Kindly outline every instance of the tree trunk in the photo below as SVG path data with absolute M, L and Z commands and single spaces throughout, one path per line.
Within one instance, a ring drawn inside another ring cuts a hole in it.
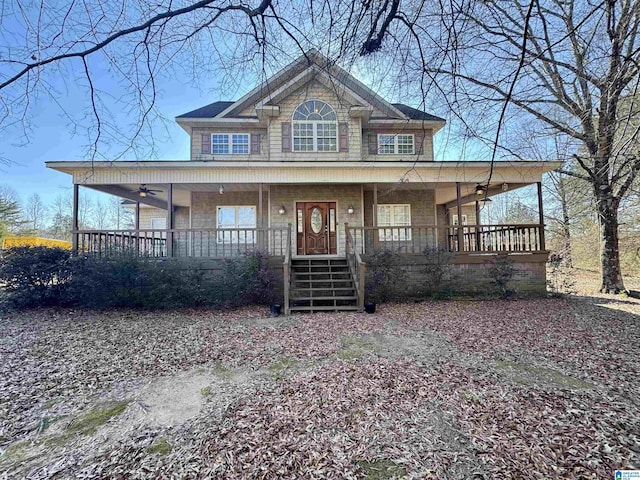
M 571 238 L 570 227 L 570 219 L 569 210 L 566 197 L 566 192 L 564 182 L 564 178 L 560 178 L 558 185 L 558 189 L 560 194 L 562 217 L 562 226 L 564 241 L 562 260 L 562 265 L 569 268 L 573 267 L 572 258 Z
M 606 190 L 597 192 L 597 208 L 599 217 L 600 240 L 602 245 L 601 254 L 601 285 L 600 292 L 604 293 L 617 294 L 625 291 L 621 273 L 619 253 L 618 222 L 618 214 L 617 210 L 618 203 L 614 197 Z

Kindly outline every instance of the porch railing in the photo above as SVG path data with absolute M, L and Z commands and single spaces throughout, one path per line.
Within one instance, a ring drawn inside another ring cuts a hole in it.
M 354 229 L 349 228 L 348 224 L 345 224 L 346 244 L 346 252 L 347 262 L 355 285 L 358 302 L 358 308 L 360 311 L 364 310 L 365 287 L 366 277 L 366 265 L 362 258 L 352 235 Z
M 545 251 L 543 231 L 544 226 L 537 224 L 519 224 L 517 225 L 471 225 L 455 226 L 451 225 L 443 226 L 430 225 L 424 226 L 356 227 L 346 226 L 348 243 L 350 238 L 352 247 L 358 253 L 363 254 L 383 248 L 400 253 L 419 254 L 431 249 L 442 249 L 457 253 L 532 253 Z
M 79 230 L 74 232 L 78 252 L 109 255 L 126 252 L 133 252 L 144 257 L 185 257 L 224 258 L 237 256 L 257 250 L 265 251 L 274 256 L 284 256 L 291 243 L 288 227 L 277 227 L 275 228 L 191 229 L 149 229 L 127 230 Z

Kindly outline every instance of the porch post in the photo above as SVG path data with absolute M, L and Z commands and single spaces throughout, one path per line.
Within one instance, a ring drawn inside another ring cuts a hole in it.
M 378 207 L 378 196 L 377 183 L 374 183 L 373 186 L 374 187 L 373 194 L 373 226 L 376 227 L 378 226 L 377 217 Z M 375 250 L 379 249 L 379 230 L 376 228 L 374 228 L 373 233 L 373 246 Z
M 258 249 L 262 251 L 264 248 L 264 234 L 262 229 L 263 225 L 263 184 L 259 183 L 258 187 L 259 191 L 258 192 L 259 196 L 258 203 L 258 219 L 257 223 L 258 231 Z
M 173 207 L 173 184 L 169 182 L 167 189 L 167 226 L 166 245 L 167 257 L 173 257 L 173 228 L 174 224 Z
M 475 231 L 475 237 L 476 251 L 480 251 L 480 223 L 481 225 L 480 216 L 480 211 L 479 202 L 477 199 L 475 202 L 475 206 L 476 218 L 475 223 L 476 225 L 474 229 Z
M 140 226 L 140 202 L 136 201 L 135 205 L 134 228 L 135 232 L 135 236 L 136 242 L 135 240 L 136 251 L 139 256 L 140 252 L 140 231 L 139 233 Z
M 540 250 L 545 251 L 546 249 L 545 242 L 544 221 L 544 217 L 542 195 L 542 182 L 537 182 L 538 203 L 539 213 L 539 220 L 540 228 L 539 226 L 540 236 Z
M 136 200 L 135 207 L 134 227 L 135 230 L 139 230 L 140 226 L 140 202 Z
M 79 223 L 78 218 L 79 196 L 79 185 L 75 183 L 73 185 L 73 196 L 72 219 L 72 253 L 77 255 L 78 251 L 78 237 Z
M 457 233 L 458 247 L 457 252 L 464 252 L 463 244 L 464 238 L 463 239 L 462 216 L 461 191 L 460 182 L 456 182 L 456 191 L 457 213 L 458 218 Z

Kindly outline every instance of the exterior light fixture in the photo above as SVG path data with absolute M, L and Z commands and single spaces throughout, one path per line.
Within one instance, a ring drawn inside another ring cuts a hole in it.
M 286 212 L 286 210 L 284 206 L 280 206 L 279 211 L 278 209 L 278 213 L 281 215 L 284 215 Z
M 480 196 L 484 195 L 486 191 L 484 186 L 480 185 L 482 184 L 477 184 L 477 186 L 475 188 L 475 194 L 479 196 Z
M 225 186 L 221 185 L 219 187 L 219 193 L 220 195 L 224 194 L 224 187 Z
M 507 191 L 509 187 L 507 183 L 503 183 L 502 187 L 502 191 L 506 192 Z
M 349 205 L 347 209 L 347 213 L 350 215 L 352 215 L 354 212 L 354 207 L 351 205 Z

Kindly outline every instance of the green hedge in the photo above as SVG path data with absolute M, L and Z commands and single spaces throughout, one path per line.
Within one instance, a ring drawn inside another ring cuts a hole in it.
M 251 304 L 269 304 L 275 301 L 275 276 L 268 266 L 268 256 L 259 252 L 224 261 L 222 273 L 209 275 L 201 268 L 185 268 L 182 263 L 169 260 L 144 258 L 131 253 L 124 253 L 111 257 L 88 256 L 71 257 L 69 252 L 58 248 L 36 247 L 19 247 L 5 251 L 0 258 L 0 288 L 4 289 L 4 304 L 17 309 L 44 306 L 74 306 L 97 309 L 118 307 L 152 309 L 160 309 L 205 306 L 225 308 Z

